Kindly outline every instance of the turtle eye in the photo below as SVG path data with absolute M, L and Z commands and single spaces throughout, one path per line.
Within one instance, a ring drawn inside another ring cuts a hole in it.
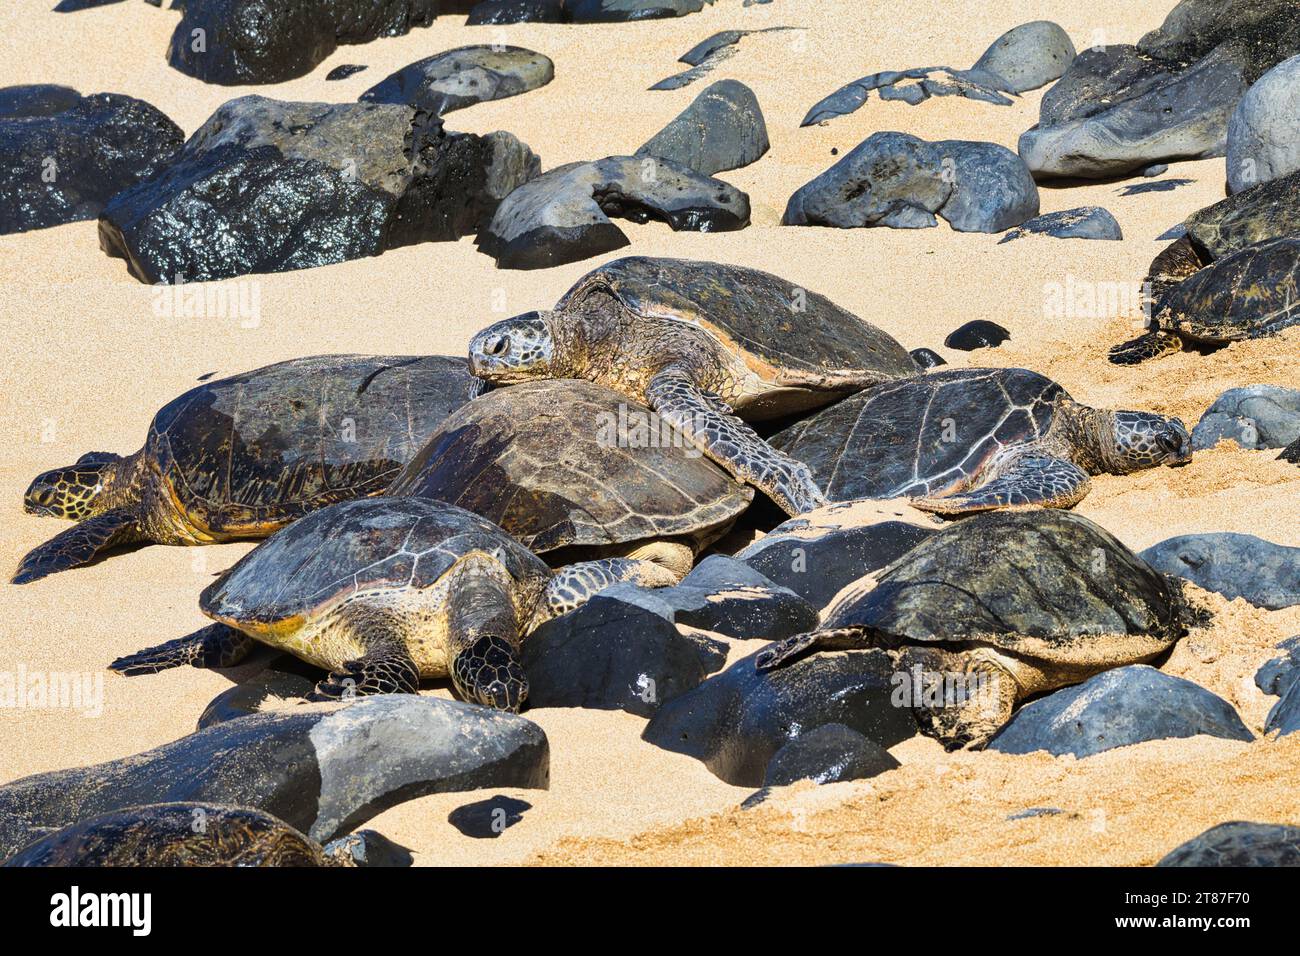
M 507 354 L 510 344 L 507 336 L 498 336 L 489 341 L 486 345 L 485 350 L 486 354 L 497 356 Z

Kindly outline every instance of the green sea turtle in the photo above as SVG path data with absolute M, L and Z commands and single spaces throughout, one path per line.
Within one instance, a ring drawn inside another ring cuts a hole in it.
M 802 513 L 826 503 L 807 467 L 768 446 L 746 423 L 816 408 L 853 391 L 918 371 L 908 352 L 895 339 L 817 294 L 758 270 L 709 262 L 631 256 L 611 262 L 584 276 L 561 298 L 554 311 L 529 313 L 493 324 L 472 338 L 469 353 L 472 372 L 495 383 L 511 384 L 538 378 L 586 378 L 646 404 L 739 480 L 758 487 L 790 514 Z
M 1300 464 L 1300 438 L 1298 438 L 1280 452 L 1279 459 L 1295 463 Z
M 1011 717 L 1015 704 L 1028 696 L 1081 681 L 1105 669 L 1153 660 L 1208 617 L 1185 597 L 1182 582 L 1150 567 L 1107 532 L 1082 516 L 1057 510 L 983 513 L 955 524 L 918 545 L 887 568 L 843 589 L 822 613 L 820 629 L 774 643 L 755 658 L 758 671 L 773 670 L 811 651 L 881 648 L 892 654 L 923 730 L 951 748 L 984 745 Z
M 1087 494 L 1091 474 L 1125 474 L 1163 464 L 1183 464 L 1192 458 L 1192 441 L 1181 421 L 1146 412 L 1097 409 L 1076 403 L 1058 383 L 1026 369 L 971 368 L 941 371 L 880 385 L 853 395 L 768 439 L 775 447 L 807 464 L 832 501 L 910 497 L 913 505 L 927 511 L 949 514 L 1004 508 L 1073 506 Z
M 446 415 L 481 391 L 481 383 L 468 373 L 464 359 L 450 357 L 329 355 L 296 359 L 200 385 L 168 403 L 154 416 L 142 449 L 127 457 L 97 452 L 85 455 L 73 465 L 44 472 L 31 483 L 24 500 L 28 513 L 72 519 L 80 522 L 24 556 L 13 581 L 21 584 L 87 563 L 115 546 L 137 542 L 190 545 L 263 537 L 310 511 L 333 502 L 380 493 L 419 448 Z
M 4 867 L 315 867 L 356 865 L 351 851 L 353 839 L 350 835 L 323 846 L 270 814 L 251 808 L 202 803 L 165 803 L 133 807 L 108 813 L 60 829 L 29 844 L 4 862 Z
M 1254 244 L 1219 259 L 1170 288 L 1156 304 L 1145 334 L 1110 349 L 1110 360 L 1115 364 L 1132 365 L 1168 352 L 1181 351 L 1185 345 L 1213 349 L 1232 342 L 1274 335 L 1300 323 L 1300 235 Z M 1186 248 L 1177 254 L 1167 249 L 1170 259 L 1194 254 Z M 1167 263 L 1162 268 L 1171 272 L 1178 266 Z
M 580 563 L 555 571 L 492 522 L 454 505 L 426 499 L 381 496 L 340 503 L 313 512 L 265 540 L 201 593 L 200 610 L 217 622 L 190 635 L 114 661 L 110 669 L 131 676 L 188 664 L 200 667 L 227 667 L 239 662 L 259 641 L 331 671 L 310 697 L 321 701 L 371 694 L 417 691 L 420 678 L 448 676 L 463 699 L 517 712 L 527 695 L 527 682 L 516 655 L 520 641 L 542 622 L 579 606 L 598 591 L 621 580 L 652 587 L 676 584 L 676 576 L 651 562 L 617 557 Z
M 676 434 L 653 411 L 607 388 L 581 380 L 536 381 L 489 392 L 450 415 L 390 487 L 389 494 L 446 500 L 490 519 L 535 553 L 560 552 L 554 560 L 621 555 L 655 561 L 683 577 L 691 568 L 696 554 L 725 531 L 752 500 L 753 489 L 738 483 Z

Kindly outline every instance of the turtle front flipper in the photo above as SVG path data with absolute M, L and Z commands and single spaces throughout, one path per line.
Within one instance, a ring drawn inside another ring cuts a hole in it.
M 462 699 L 498 709 L 519 712 L 529 692 L 527 680 L 518 656 L 520 634 L 514 601 L 515 584 L 497 563 L 465 560 L 453 571 L 448 594 L 448 638 L 449 672 L 453 686 Z
M 1068 460 L 1046 456 L 1023 456 L 1018 458 L 993 479 L 968 491 L 937 497 L 912 499 L 911 504 L 920 510 L 950 515 L 981 511 L 1030 507 L 1068 508 L 1084 498 L 1089 488 L 1089 475 Z
M 147 539 L 139 527 L 135 512 L 120 507 L 84 521 L 62 532 L 27 554 L 22 560 L 12 580 L 16 584 L 25 584 L 55 573 L 88 564 L 102 553 L 118 546 Z
M 109 665 L 109 669 L 127 676 L 156 673 L 171 668 L 188 665 L 200 668 L 222 668 L 237 665 L 252 649 L 256 643 L 253 638 L 223 623 L 214 623 L 187 636 L 119 658 Z
M 546 621 L 577 609 L 602 590 L 618 583 L 628 583 L 647 588 L 669 587 L 679 583 L 679 575 L 655 562 L 632 558 L 608 558 L 572 564 L 556 571 L 547 586 L 530 625 L 530 631 Z
M 399 693 L 417 693 L 419 686 L 419 669 L 402 643 L 394 641 L 373 649 L 362 657 L 346 662 L 340 667 L 331 671 L 326 679 L 319 682 L 306 699 L 312 701 L 327 701 L 350 700 L 357 697 Z
M 1183 342 L 1179 336 L 1157 329 L 1153 329 L 1134 339 L 1112 347 L 1109 352 L 1109 361 L 1113 364 L 1131 366 L 1165 354 L 1182 351 Z
M 740 481 L 750 484 L 761 490 L 790 515 L 794 516 L 824 506 L 827 500 L 807 465 L 785 455 L 767 443 L 742 420 L 723 411 L 724 403 L 700 389 L 687 371 L 674 366 L 657 374 L 646 387 L 646 400 L 664 420 Z
M 787 665 L 811 653 L 819 651 L 851 650 L 864 649 L 877 646 L 865 629 L 858 627 L 846 627 L 807 632 L 774 642 L 758 653 L 755 659 L 755 669 L 760 672 L 770 671 Z

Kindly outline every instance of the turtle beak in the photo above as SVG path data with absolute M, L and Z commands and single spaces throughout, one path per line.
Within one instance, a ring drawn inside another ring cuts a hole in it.
M 1170 466 L 1182 466 L 1187 464 L 1192 460 L 1193 452 L 1192 439 L 1181 419 L 1174 418 L 1169 421 L 1170 428 L 1167 433 L 1160 436 L 1161 445 L 1166 448 L 1170 456 L 1167 462 Z

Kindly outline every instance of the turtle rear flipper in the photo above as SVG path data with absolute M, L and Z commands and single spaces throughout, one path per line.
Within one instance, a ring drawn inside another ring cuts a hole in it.
M 530 625 L 530 631 L 546 621 L 577 609 L 602 590 L 618 583 L 628 583 L 647 588 L 670 587 L 679 583 L 680 577 L 673 571 L 655 562 L 636 558 L 616 557 L 576 563 L 556 571 L 547 586 Z
M 102 553 L 118 546 L 146 539 L 133 510 L 118 508 L 88 519 L 62 532 L 27 554 L 22 560 L 12 580 L 16 584 L 25 584 L 55 573 L 88 564 Z
M 646 389 L 646 400 L 663 419 L 739 480 L 757 487 L 792 517 L 826 505 L 827 500 L 807 465 L 789 457 L 772 447 L 738 417 L 723 413 L 721 400 L 701 390 L 686 370 L 671 368 L 657 374 Z
M 109 665 L 109 669 L 127 676 L 155 673 L 187 664 L 199 668 L 221 668 L 234 666 L 248 655 L 255 643 L 253 638 L 225 624 L 215 623 L 184 637 L 119 658 Z
M 994 479 L 967 491 L 938 497 L 912 499 L 912 505 L 921 510 L 942 514 L 957 514 L 998 509 L 1037 507 L 1068 508 L 1084 498 L 1089 488 L 1089 475 L 1068 460 L 1047 456 L 1021 456 Z
M 870 633 L 862 627 L 849 627 L 818 630 L 795 635 L 773 643 L 758 653 L 755 659 L 755 669 L 760 672 L 770 671 L 787 665 L 811 653 L 819 651 L 854 650 L 866 649 L 883 645 L 873 640 Z
M 1132 366 L 1167 353 L 1181 351 L 1183 344 L 1179 336 L 1160 330 L 1151 330 L 1136 338 L 1113 347 L 1109 350 L 1109 359 L 1112 364 Z

